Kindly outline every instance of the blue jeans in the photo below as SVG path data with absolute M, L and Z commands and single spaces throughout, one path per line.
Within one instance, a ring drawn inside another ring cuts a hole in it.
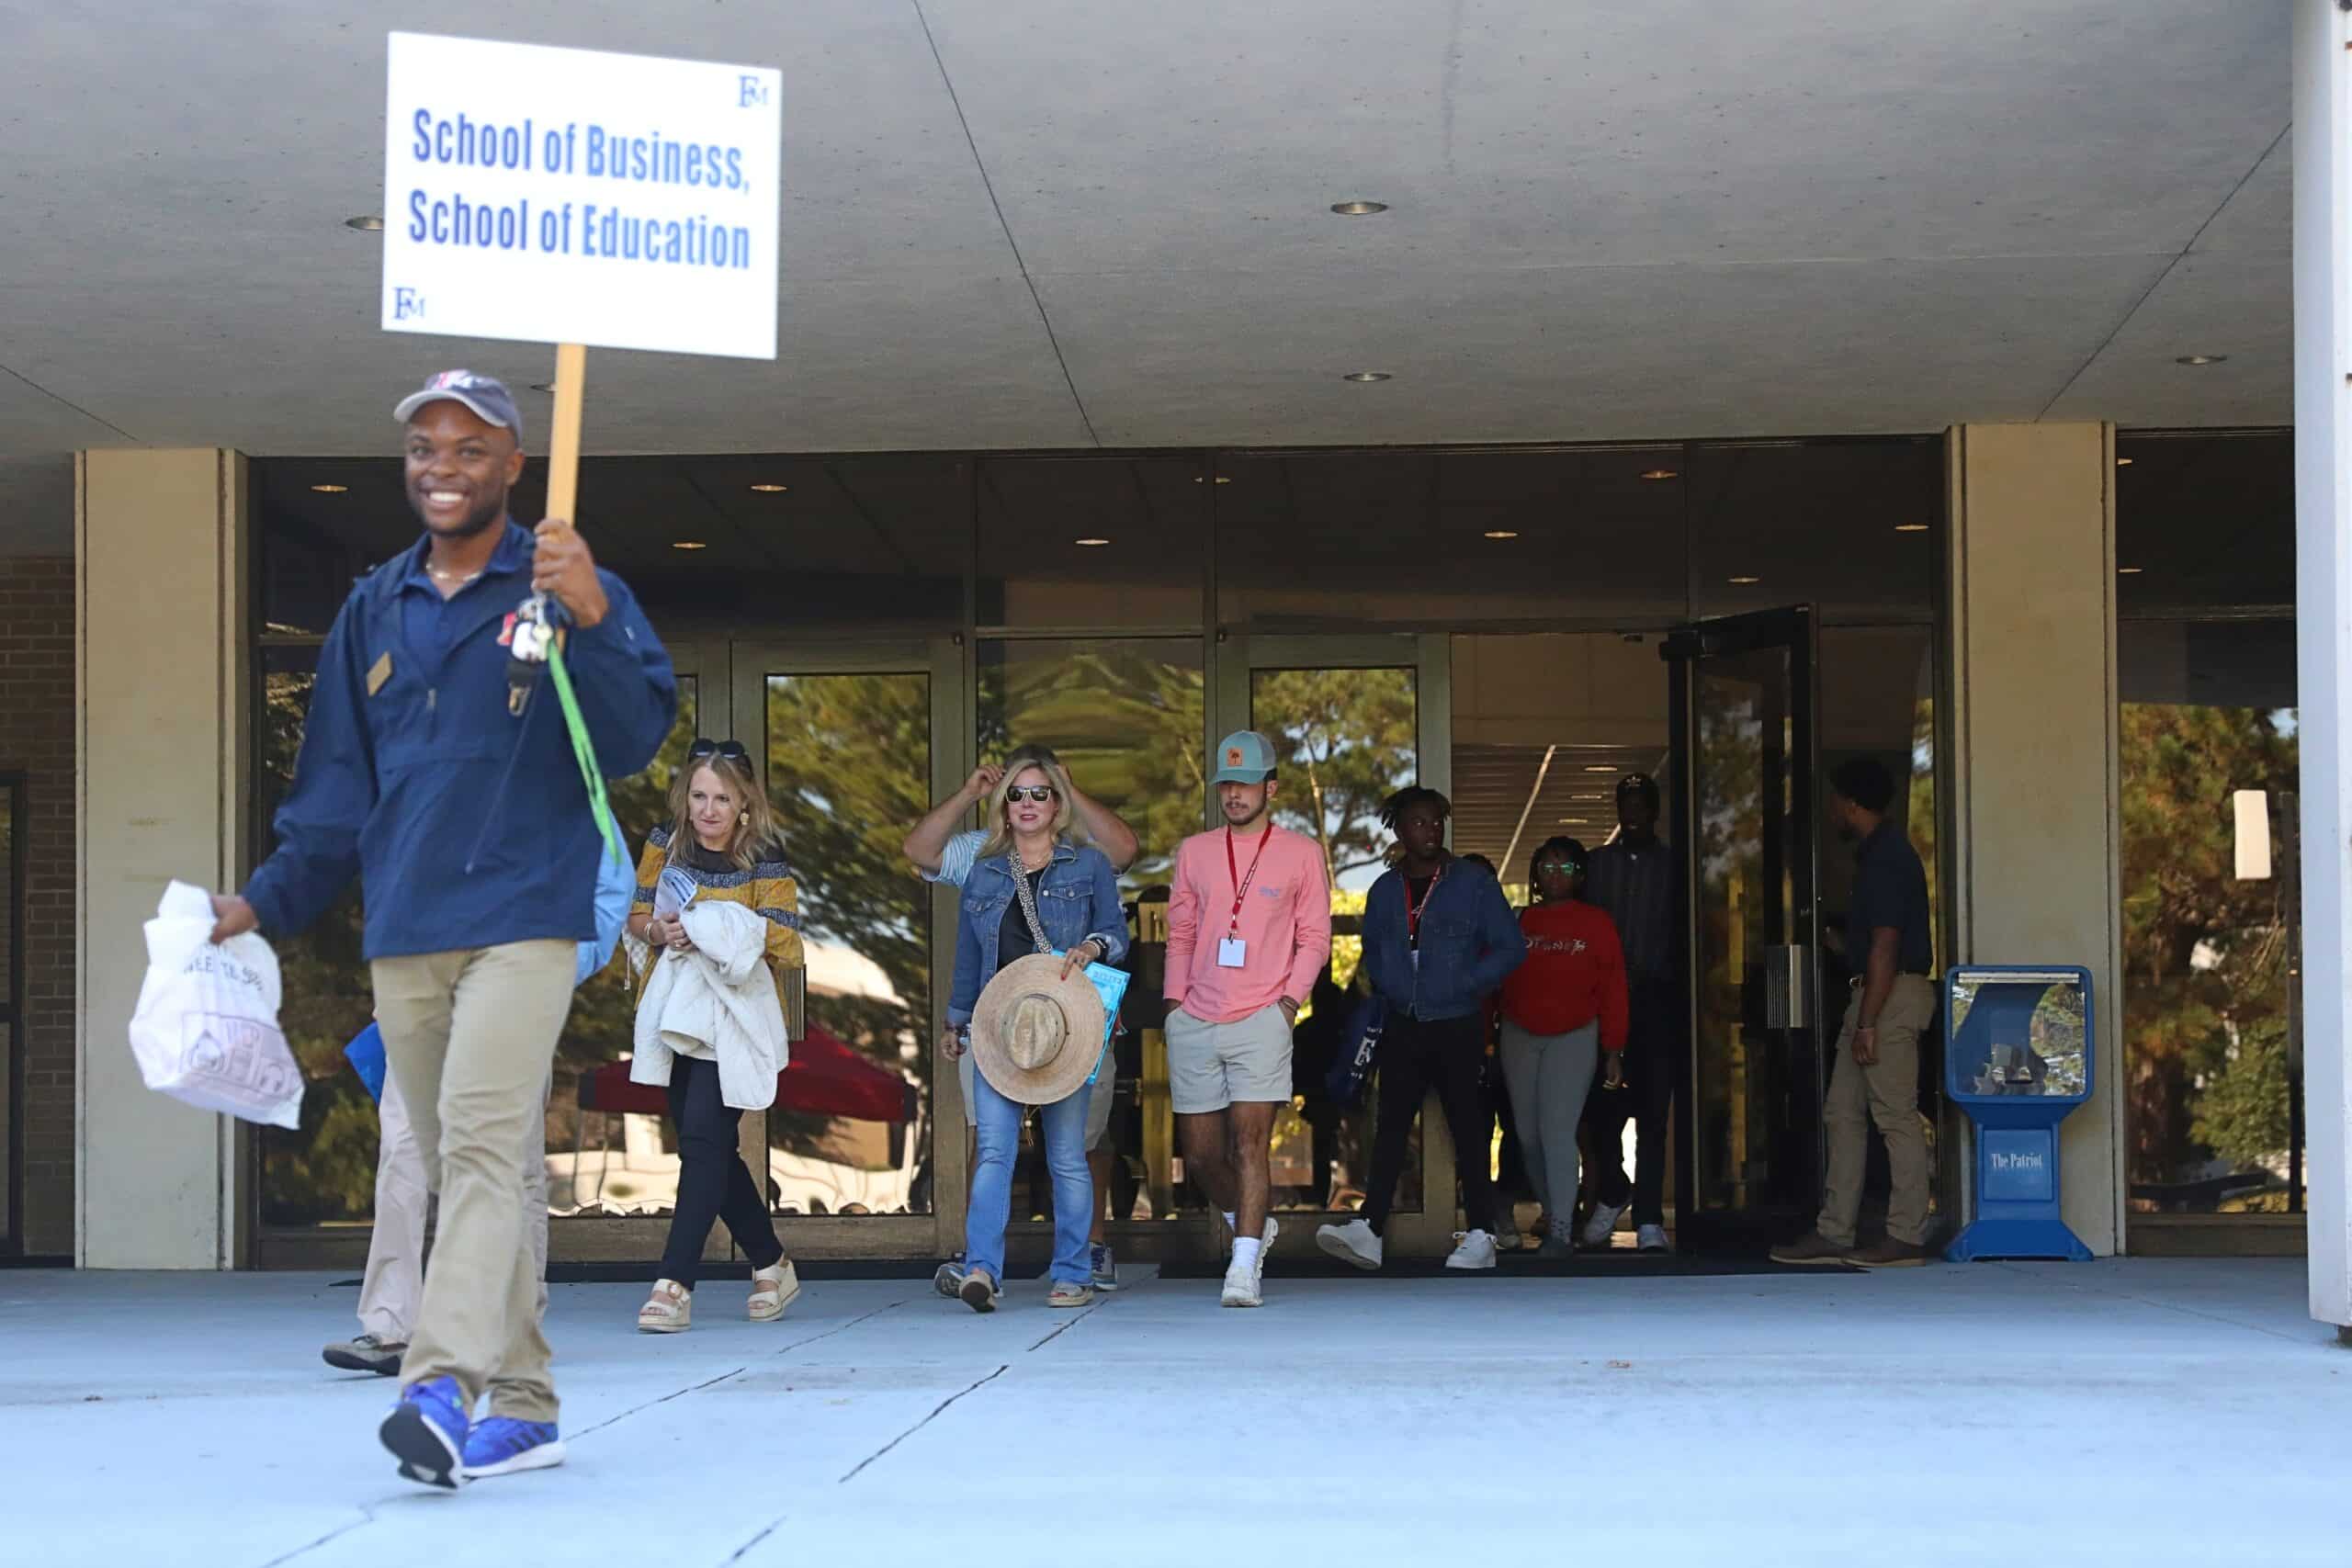
M 1001 1283 L 1012 1183 L 1024 1107 L 1003 1097 L 977 1071 L 972 1077 L 977 1114 L 978 1157 L 969 1186 L 965 1258 L 967 1269 L 983 1269 Z M 1053 1280 L 1086 1284 L 1091 1277 L 1089 1240 L 1093 1195 L 1084 1146 L 1089 1092 L 1084 1087 L 1055 1104 L 1040 1108 L 1040 1119 L 1054 1194 L 1055 1246 L 1050 1273 Z

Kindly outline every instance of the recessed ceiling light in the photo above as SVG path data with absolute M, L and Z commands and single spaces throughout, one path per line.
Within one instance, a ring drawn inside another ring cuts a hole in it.
M 1387 204 L 1377 201 L 1359 199 L 1340 202 L 1332 205 L 1330 210 L 1335 214 L 1346 216 L 1364 216 L 1376 214 L 1387 210 Z
M 2118 575 L 2141 575 L 2144 569 L 2135 566 L 2119 567 Z
M 1112 542 L 1110 538 L 1102 536 L 1087 536 L 1078 538 L 1073 541 L 1074 545 L 1083 547 L 1101 547 L 1109 546 Z
M 2208 366 L 2223 362 L 2229 357 L 2225 355 L 2210 355 L 2198 354 L 2177 356 L 2176 363 L 2185 366 L 2195 367 Z
M 773 482 L 752 483 L 748 488 L 754 492 L 764 493 L 784 493 L 789 489 L 786 484 Z
M 356 231 L 380 231 L 385 228 L 384 220 L 379 215 L 368 214 L 351 217 L 344 220 L 345 226 Z
M 1363 383 L 1382 382 L 1392 378 L 1391 373 L 1367 370 L 1347 373 L 1341 378 L 1349 382 Z
M 2118 457 L 2115 466 L 2120 467 L 2131 466 L 2135 461 L 2132 457 Z
M 1484 531 L 1483 537 L 1489 540 L 1510 540 L 1521 536 L 1517 531 L 1498 529 Z
M 706 542 L 695 540 L 676 540 L 672 543 L 673 549 L 690 551 L 701 550 L 707 547 Z
M 310 487 L 313 491 L 329 494 L 345 493 L 349 489 L 345 485 L 334 483 L 317 483 Z
M 1758 584 L 1761 581 L 1759 577 L 1752 575 L 1736 575 L 1726 579 L 1730 584 L 1743 586 Z
M 1909 523 L 1895 525 L 1894 532 L 1909 534 L 1923 533 L 1929 531 L 1929 525 L 1923 523 Z
M 1658 481 L 1670 480 L 1679 477 L 1677 470 L 1662 468 L 1657 468 L 1643 472 L 1639 477 L 1645 481 Z

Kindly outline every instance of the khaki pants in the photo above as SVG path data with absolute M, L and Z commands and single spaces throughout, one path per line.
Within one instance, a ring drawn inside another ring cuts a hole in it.
M 533 1121 L 543 1118 L 545 1087 L 572 994 L 577 942 L 561 939 L 378 960 L 372 967 L 378 1017 L 392 1077 L 413 1122 L 429 1187 L 439 1199 L 439 1234 L 401 1374 L 404 1386 L 447 1374 L 470 1403 L 488 1391 L 492 1413 L 522 1420 L 554 1422 L 558 1408 L 549 1370 L 550 1353 L 538 1324 L 539 1269 L 525 1238 L 524 1156 Z
M 1874 1122 L 1885 1143 L 1892 1174 L 1886 1228 L 1890 1238 L 1912 1246 L 1925 1245 L 1928 1224 L 1929 1176 L 1926 1140 L 1918 1108 L 1918 1039 L 1935 1016 L 1938 991 L 1933 982 L 1917 976 L 1899 976 L 1877 1021 L 1877 1063 L 1867 1067 L 1856 1061 L 1851 1051 L 1863 992 L 1856 987 L 1839 1035 L 1824 1115 L 1828 1146 L 1828 1169 L 1816 1229 L 1825 1239 L 1842 1247 L 1853 1247 L 1866 1165 L 1868 1128 Z
M 424 1156 L 393 1076 L 387 1071 L 379 1104 L 379 1160 L 375 1188 L 374 1220 L 357 1311 L 362 1331 L 390 1344 L 407 1345 L 420 1307 L 431 1207 Z M 543 1320 L 547 1301 L 548 1212 L 544 1115 L 534 1119 L 523 1158 L 525 1214 L 539 1279 L 536 1310 Z

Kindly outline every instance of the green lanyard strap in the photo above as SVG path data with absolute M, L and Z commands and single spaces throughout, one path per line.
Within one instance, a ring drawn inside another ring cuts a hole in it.
M 610 811 L 605 782 L 564 662 L 560 636 L 549 642 L 547 660 L 576 760 L 605 846 L 616 863 L 627 865 L 627 857 Z

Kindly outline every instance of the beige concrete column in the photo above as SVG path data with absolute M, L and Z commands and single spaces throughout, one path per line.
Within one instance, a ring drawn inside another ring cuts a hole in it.
M 246 586 L 249 564 L 244 458 L 232 451 L 197 449 L 87 451 L 77 460 L 76 634 L 78 718 L 77 1263 L 89 1268 L 219 1269 L 239 1262 L 244 1136 L 232 1119 L 195 1110 L 145 1089 L 128 1043 L 128 1028 L 145 970 L 142 927 L 171 878 L 220 889 L 242 878 L 249 769 Z
M 1957 955 L 1962 963 L 2076 963 L 2093 970 L 2098 1014 L 2094 1098 L 2065 1122 L 2062 1141 L 2064 1219 L 2096 1253 L 2114 1254 L 2122 1245 L 2124 1143 L 2121 1119 L 2120 841 L 2112 427 L 2095 423 L 1960 425 L 1948 434 L 1950 495 L 1949 575 L 1955 840 L 1953 907 Z

